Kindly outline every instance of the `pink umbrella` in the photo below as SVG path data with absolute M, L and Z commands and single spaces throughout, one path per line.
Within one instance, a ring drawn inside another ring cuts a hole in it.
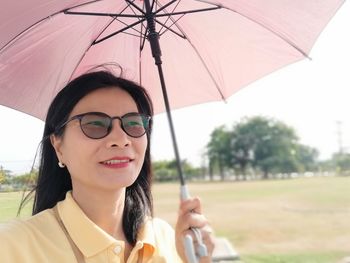
M 57 92 L 70 80 L 95 65 L 114 61 L 123 67 L 126 77 L 138 82 L 147 88 L 153 100 L 156 112 L 162 112 L 166 106 L 172 129 L 170 109 L 217 100 L 224 100 L 238 90 L 256 80 L 284 66 L 307 57 L 317 37 L 345 0 L 313 0 L 303 1 L 287 0 L 283 1 L 277 0 L 260 1 L 256 0 L 172 0 L 117 0 L 83 0 L 55 1 L 35 0 L 18 5 L 11 0 L 3 0 L 0 15 L 0 104 L 43 119 L 49 104 Z M 175 149 L 175 155 L 179 161 L 175 137 L 171 128 Z M 158 67 L 158 73 L 153 64 L 152 52 Z M 180 181 L 184 184 L 180 167 Z M 162 48 L 163 60 L 161 56 L 159 42 Z M 167 88 L 165 88 L 164 74 L 166 78 Z M 151 48 L 145 47 L 151 43 Z M 165 106 L 163 101 L 165 95 Z

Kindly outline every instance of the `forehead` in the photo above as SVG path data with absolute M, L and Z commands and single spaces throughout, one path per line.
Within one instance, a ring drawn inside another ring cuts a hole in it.
M 71 115 L 81 114 L 87 112 L 103 112 L 108 114 L 112 116 L 116 116 L 123 115 L 129 112 L 138 112 L 137 104 L 131 96 L 130 94 L 118 87 L 108 87 L 96 90 L 88 94 L 81 99 L 75 106 L 72 111 Z

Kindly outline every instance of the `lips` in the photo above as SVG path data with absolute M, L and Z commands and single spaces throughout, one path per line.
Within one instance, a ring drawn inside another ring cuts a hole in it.
M 130 159 L 126 159 L 120 160 L 116 159 L 114 160 L 110 160 L 102 162 L 104 164 L 110 165 L 115 164 L 126 163 L 130 162 Z
M 126 167 L 130 164 L 129 163 L 133 161 L 134 160 L 128 157 L 113 157 L 113 158 L 100 162 L 103 165 L 110 168 L 121 168 Z

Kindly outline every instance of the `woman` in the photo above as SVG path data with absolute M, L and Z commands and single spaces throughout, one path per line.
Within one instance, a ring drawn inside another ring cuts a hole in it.
M 165 221 L 152 218 L 150 141 L 153 113 L 151 100 L 143 88 L 130 81 L 117 77 L 106 71 L 99 71 L 85 74 L 72 81 L 60 91 L 51 104 L 46 117 L 38 179 L 35 190 L 33 216 L 27 220 L 12 222 L 0 227 L 0 253 L 2 262 L 164 262 L 186 262 L 183 244 L 184 235 L 190 233 L 189 228 L 194 227 L 201 229 L 203 239 L 209 250 L 209 256 L 214 248 L 207 221 L 201 213 L 200 202 L 197 198 L 181 201 L 175 233 Z M 210 262 L 210 256 L 201 258 L 201 262 Z

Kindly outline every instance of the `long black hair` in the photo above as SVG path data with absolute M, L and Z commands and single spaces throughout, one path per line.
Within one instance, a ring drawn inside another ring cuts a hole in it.
M 38 178 L 35 186 L 31 193 L 34 193 L 34 201 L 32 215 L 36 214 L 46 209 L 54 207 L 58 202 L 64 199 L 67 192 L 72 189 L 72 184 L 70 175 L 67 168 L 63 169 L 58 167 L 58 159 L 49 138 L 53 134 L 56 136 L 62 136 L 65 128 L 57 130 L 60 124 L 64 123 L 68 118 L 75 105 L 85 96 L 93 91 L 103 88 L 119 88 L 125 91 L 132 97 L 136 104 L 140 113 L 142 113 L 153 116 L 153 107 L 150 98 L 145 89 L 133 82 L 117 76 L 105 70 L 101 70 L 84 74 L 68 83 L 57 95 L 52 102 L 49 108 L 46 118 L 42 144 Z M 123 230 L 128 242 L 134 245 L 136 242 L 138 232 L 143 223 L 146 216 L 153 215 L 153 208 L 151 190 L 152 173 L 151 172 L 150 142 L 152 123 L 152 119 L 150 122 L 150 128 L 146 135 L 148 139 L 147 148 L 145 154 L 144 162 L 139 175 L 134 183 L 130 186 L 126 188 L 125 205 L 123 215 Z

